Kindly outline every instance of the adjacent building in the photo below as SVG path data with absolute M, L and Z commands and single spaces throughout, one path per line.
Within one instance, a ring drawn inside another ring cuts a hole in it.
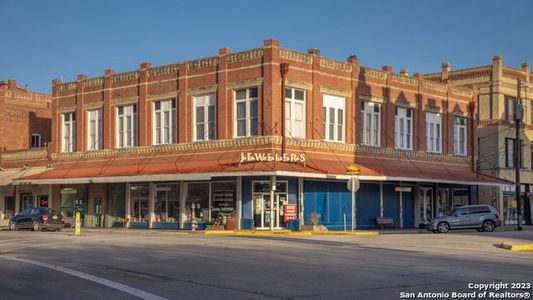
M 391 218 L 396 228 L 422 227 L 434 216 L 450 212 L 455 206 L 480 202 L 480 187 L 507 187 L 508 181 L 480 173 L 477 167 L 477 90 L 429 80 L 421 75 L 410 76 L 404 71 L 397 75 L 389 65 L 379 69 L 362 66 L 354 55 L 343 61 L 322 57 L 318 48 L 303 52 L 282 48 L 277 40 L 265 40 L 263 47 L 234 53 L 223 47 L 216 56 L 155 67 L 143 62 L 137 70 L 122 73 L 106 70 L 103 76 L 92 78 L 82 75 L 72 82 L 52 81 L 52 138 L 49 147 L 49 170 L 14 181 L 18 185 L 50 187 L 52 200 L 48 204 L 72 216 L 75 211 L 82 211 L 84 225 L 100 227 L 124 226 L 131 228 L 204 228 L 211 224 L 235 220 L 237 228 L 277 229 L 297 227 L 315 220 L 331 229 L 352 228 L 375 228 L 377 218 Z M 347 180 L 352 178 L 360 183 L 354 198 L 347 187 Z
M 533 138 L 533 94 L 526 89 L 533 78 L 529 64 L 525 63 L 519 68 L 504 65 L 502 56 L 494 56 L 491 65 L 457 70 L 451 70 L 450 63 L 443 63 L 441 73 L 426 74 L 425 79 L 443 83 L 448 83 L 456 87 L 463 87 L 480 89 L 477 97 L 479 121 L 477 136 L 479 147 L 478 157 L 479 155 L 478 168 L 481 173 L 511 181 L 515 181 L 515 162 L 514 157 L 516 145 L 515 118 L 515 110 L 517 101 L 521 101 L 523 108 L 523 122 L 520 131 L 521 156 L 520 161 L 520 178 L 522 189 L 522 209 L 524 220 L 528 225 L 532 223 L 533 148 L 531 142 Z M 513 186 L 501 188 L 485 187 L 480 189 L 480 202 L 491 204 L 501 209 L 506 224 L 516 224 L 517 216 L 517 208 L 515 190 Z
M 47 147 L 51 140 L 52 108 L 52 101 L 50 95 L 34 92 L 24 87 L 18 86 L 15 80 L 0 81 L 0 226 L 6 224 L 8 218 L 13 214 L 26 208 L 41 205 L 49 206 L 51 186 L 43 186 L 22 185 L 16 186 L 12 184 L 11 180 L 45 171 L 48 163 L 48 154 Z

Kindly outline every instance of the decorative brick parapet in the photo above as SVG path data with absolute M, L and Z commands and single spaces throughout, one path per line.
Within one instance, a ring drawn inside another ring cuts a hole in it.
M 111 77 L 112 78 L 112 82 L 115 83 L 127 81 L 138 80 L 139 76 L 139 71 L 131 71 L 133 72 L 120 73 L 116 74 Z
M 279 57 L 283 59 L 299 63 L 310 64 L 312 64 L 313 60 L 313 56 L 306 53 L 293 50 L 286 49 L 284 48 L 280 48 L 279 51 Z
M 27 161 L 41 159 L 46 158 L 48 153 L 46 148 L 38 148 L 34 149 L 21 150 L 11 151 L 4 151 L 2 154 L 2 162 Z
M 196 70 L 218 66 L 218 57 L 216 56 L 214 57 L 210 57 L 202 59 L 196 60 L 194 60 L 186 62 L 187 70 Z
M 263 48 L 256 48 L 258 49 L 253 49 L 245 51 L 237 52 L 226 56 L 226 62 L 230 63 L 230 64 L 260 59 L 262 58 L 264 53 Z
M 147 71 L 147 76 L 149 77 L 153 77 L 165 75 L 177 74 L 179 69 L 179 64 L 168 64 L 170 65 L 166 65 L 150 68 Z
M 348 63 L 341 61 L 338 60 L 321 57 L 320 60 L 320 67 L 347 72 L 351 72 L 352 70 L 352 65 Z

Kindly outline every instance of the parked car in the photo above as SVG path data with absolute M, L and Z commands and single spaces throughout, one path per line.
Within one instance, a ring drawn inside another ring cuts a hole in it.
M 498 211 L 493 206 L 487 205 L 469 205 L 460 207 L 454 210 L 451 215 L 437 217 L 430 221 L 428 229 L 434 232 L 446 233 L 450 230 L 457 229 L 476 229 L 480 232 L 486 231 L 487 232 L 492 232 L 497 227 L 502 225 Z
M 35 207 L 26 209 L 19 213 L 11 217 L 9 224 L 9 229 L 13 231 L 24 228 L 30 229 L 34 231 L 40 231 L 44 229 L 53 230 L 61 230 L 64 226 L 64 219 L 60 212 L 58 212 L 49 208 L 41 207 Z

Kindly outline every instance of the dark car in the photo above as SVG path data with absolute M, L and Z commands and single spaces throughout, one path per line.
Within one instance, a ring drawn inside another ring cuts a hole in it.
M 9 229 L 13 231 L 24 228 L 33 230 L 34 231 L 40 231 L 44 229 L 53 230 L 59 230 L 64 227 L 64 219 L 62 215 L 58 212 L 49 208 L 41 207 L 36 207 L 32 208 L 28 208 L 10 218 Z
M 437 217 L 430 222 L 428 229 L 434 232 L 445 233 L 453 229 L 476 229 L 480 232 L 486 231 L 487 232 L 492 232 L 497 227 L 502 225 L 498 211 L 493 206 L 487 205 L 467 205 L 455 209 L 450 216 L 443 216 Z

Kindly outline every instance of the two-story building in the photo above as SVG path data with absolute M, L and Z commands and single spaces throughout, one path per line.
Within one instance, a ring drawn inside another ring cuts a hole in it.
M 380 70 L 361 66 L 354 55 L 343 61 L 323 57 L 317 48 L 306 53 L 282 48 L 277 40 L 265 40 L 263 47 L 234 53 L 224 47 L 216 56 L 155 67 L 143 62 L 138 70 L 122 73 L 106 70 L 103 76 L 94 78 L 79 75 L 76 81 L 64 83 L 57 79 L 52 82 L 52 142 L 50 146 L 50 171 L 19 179 L 17 183 L 52 187 L 53 206 L 70 214 L 77 210 L 83 211 L 85 226 L 126 226 L 130 228 L 189 228 L 196 223 L 199 228 L 228 216 L 236 218 L 238 228 L 276 229 L 311 223 L 312 218 L 330 228 L 368 228 L 374 227 L 377 217 L 391 217 L 398 228 L 422 227 L 431 217 L 451 211 L 456 206 L 478 202 L 478 186 L 507 186 L 507 181 L 480 174 L 475 170 L 477 113 L 475 90 L 426 80 L 422 75 L 395 74 L 388 65 Z M 354 198 L 347 188 L 347 180 L 353 177 L 359 180 L 360 186 Z M 358 170 L 357 175 L 347 175 L 347 169 Z
M 450 83 L 454 86 L 470 88 L 474 86 L 478 88 L 478 112 L 480 121 L 477 131 L 479 147 L 479 172 L 510 181 L 515 181 L 515 164 L 514 157 L 516 145 L 515 118 L 515 107 L 519 99 L 524 107 L 523 122 L 520 131 L 521 148 L 520 169 L 520 178 L 522 189 L 522 210 L 525 222 L 531 224 L 533 217 L 533 192 L 533 160 L 531 142 L 533 138 L 533 94 L 527 90 L 527 86 L 533 79 L 529 64 L 523 63 L 520 69 L 504 65 L 502 56 L 494 56 L 490 65 L 464 69 L 452 70 L 449 63 L 443 63 L 441 73 L 429 74 L 425 76 L 428 80 L 446 83 Z M 499 207 L 502 212 L 506 224 L 516 224 L 517 214 L 517 207 L 514 185 L 500 189 L 493 187 L 485 187 L 480 189 L 480 201 Z
M 7 219 L 14 213 L 33 206 L 46 205 L 51 197 L 51 186 L 16 185 L 12 185 L 12 180 L 45 171 L 48 159 L 47 145 L 51 140 L 51 120 L 52 112 L 50 95 L 34 92 L 17 84 L 15 80 L 0 81 L 0 226 L 7 225 Z

